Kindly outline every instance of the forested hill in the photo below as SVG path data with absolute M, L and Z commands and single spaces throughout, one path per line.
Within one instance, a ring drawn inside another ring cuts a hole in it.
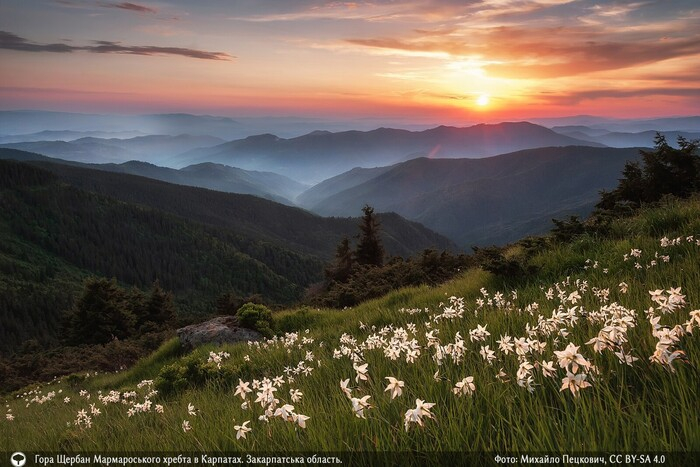
M 301 297 L 305 287 L 321 279 L 325 257 L 330 256 L 342 235 L 352 236 L 357 230 L 357 219 L 327 219 L 250 196 L 232 195 L 157 182 L 146 178 L 45 164 L 57 173 L 30 164 L 0 159 L 0 353 L 16 350 L 20 343 L 33 338 L 44 344 L 56 343 L 62 312 L 67 309 L 82 289 L 83 280 L 90 275 L 114 277 L 123 285 L 147 288 L 157 279 L 162 287 L 173 292 L 181 314 L 212 313 L 218 297 L 226 292 L 245 297 L 257 294 L 270 303 L 290 304 Z M 451 244 L 418 224 L 412 224 L 395 215 L 385 216 L 388 243 L 410 254 L 432 246 L 439 247 Z M 121 200 L 106 193 L 118 194 Z
M 250 195 L 226 193 L 200 188 L 172 184 L 134 175 L 114 173 L 46 161 L 30 162 L 49 171 L 68 183 L 81 188 L 127 202 L 147 206 L 200 223 L 229 229 L 244 237 L 274 243 L 291 250 L 316 256 L 325 260 L 330 259 L 342 237 L 352 237 L 357 234 L 358 218 L 326 218 L 299 208 L 291 207 Z M 427 248 L 456 251 L 457 247 L 449 240 L 418 223 L 409 221 L 395 214 L 380 214 L 384 244 L 389 255 L 408 256 L 421 252 Z M 0 158 L 8 156 L 0 153 Z M 362 214 L 358 208 L 357 215 Z
M 299 298 L 305 286 L 320 279 L 322 260 L 274 245 L 242 237 L 228 229 L 204 225 L 147 207 L 126 203 L 68 185 L 47 171 L 17 162 L 0 161 L 0 338 L 0 350 L 6 350 L 30 337 L 50 340 L 55 337 L 60 314 L 82 287 L 82 280 L 89 275 L 112 277 L 129 286 L 147 287 L 157 279 L 163 287 L 174 292 L 180 310 L 184 313 L 212 312 L 217 295 L 230 292 L 243 296 L 258 294 L 275 303 L 289 303 Z

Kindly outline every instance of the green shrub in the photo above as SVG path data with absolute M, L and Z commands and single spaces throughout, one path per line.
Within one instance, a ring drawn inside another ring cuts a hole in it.
M 272 313 L 266 306 L 252 303 L 246 303 L 237 311 L 236 315 L 238 318 L 241 326 L 258 331 L 264 336 L 268 338 L 273 337 L 272 324 Z
M 190 388 L 199 387 L 209 383 L 214 383 L 225 386 L 233 386 L 240 375 L 243 367 L 227 365 L 220 368 L 215 363 L 207 361 L 201 354 L 195 352 L 163 367 L 156 378 L 154 383 L 157 390 L 164 395 L 170 395 L 178 393 Z

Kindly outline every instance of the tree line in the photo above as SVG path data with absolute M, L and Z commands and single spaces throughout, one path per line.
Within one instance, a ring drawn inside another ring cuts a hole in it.
M 471 258 L 465 255 L 454 255 L 446 251 L 439 252 L 432 249 L 425 249 L 422 254 L 405 259 L 398 256 L 387 258 L 381 239 L 381 225 L 372 207 L 366 204 L 362 209 L 363 215 L 358 226 L 359 231 L 354 249 L 350 238 L 344 237 L 337 246 L 334 261 L 325 268 L 325 279 L 319 290 L 314 291 L 307 299 L 310 303 L 337 308 L 353 306 L 372 298 L 378 297 L 398 288 L 424 284 L 434 285 L 446 281 L 473 264 Z

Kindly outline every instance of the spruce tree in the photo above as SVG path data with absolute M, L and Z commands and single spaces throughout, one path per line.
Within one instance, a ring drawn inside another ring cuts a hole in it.
M 105 343 L 115 339 L 123 339 L 128 337 L 132 334 L 136 319 L 129 309 L 126 294 L 117 284 L 115 279 L 109 280 L 103 278 L 91 278 L 86 280 L 83 293 L 68 316 L 67 331 L 67 340 L 72 345 Z
M 600 202 L 595 206 L 600 210 L 612 211 L 621 206 L 639 207 L 643 203 L 650 203 L 658 201 L 665 195 L 671 195 L 681 197 L 687 197 L 691 194 L 700 190 L 700 155 L 698 155 L 698 141 L 689 141 L 679 136 L 678 149 L 671 147 L 663 135 L 657 133 L 654 141 L 655 146 L 652 151 L 640 150 L 642 158 L 641 164 L 637 162 L 627 162 L 623 171 L 623 177 L 616 188 L 609 192 L 602 192 Z
M 349 239 L 346 236 L 337 247 L 335 257 L 335 262 L 325 270 L 325 275 L 328 280 L 343 283 L 347 282 L 351 275 L 354 263 L 353 253 L 350 247 Z
M 155 329 L 165 326 L 172 323 L 176 316 L 176 309 L 173 300 L 172 293 L 165 291 L 160 285 L 157 279 L 153 284 L 148 298 L 146 302 L 146 311 L 145 322 L 153 323 Z
M 384 250 L 380 236 L 380 224 L 374 213 L 374 209 L 368 205 L 365 205 L 362 210 L 364 214 L 361 224 L 359 225 L 360 231 L 359 239 L 356 252 L 357 263 L 361 265 L 377 266 L 380 267 L 384 264 Z

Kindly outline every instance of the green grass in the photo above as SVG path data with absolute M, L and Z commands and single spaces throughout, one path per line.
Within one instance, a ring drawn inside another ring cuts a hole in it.
M 136 450 L 282 452 L 311 451 L 506 451 L 559 452 L 700 451 L 700 415 L 697 410 L 700 382 L 700 329 L 681 337 L 675 348 L 686 353 L 688 362 L 674 361 L 672 370 L 649 360 L 657 341 L 644 312 L 653 305 L 648 291 L 681 286 L 687 305 L 661 317 L 661 324 L 671 327 L 688 322 L 690 311 L 700 308 L 700 246 L 686 240 L 686 234 L 700 239 L 700 200 L 670 203 L 632 218 L 616 221 L 610 238 L 598 239 L 586 236 L 543 252 L 533 259 L 541 272 L 509 285 L 482 270 L 471 270 L 441 287 L 406 288 L 347 310 L 288 310 L 274 314 L 275 326 L 282 331 L 298 330 L 298 339 L 286 345 L 280 340 L 253 346 L 245 344 L 201 348 L 183 358 L 174 339 L 124 373 L 68 379 L 21 392 L 6 401 L 15 420 L 0 419 L 0 435 L 8 450 L 132 451 Z M 560 305 L 559 299 L 548 300 L 544 293 L 557 282 L 569 294 L 580 281 L 587 281 L 588 287 L 581 295 L 576 324 L 567 328 L 568 336 L 542 335 L 536 337 L 547 344 L 542 354 L 527 355 L 528 362 L 554 361 L 557 373 L 549 379 L 536 367 L 532 373 L 534 388 L 532 393 L 515 383 L 519 360 L 498 350 L 497 340 L 502 333 L 519 338 Z M 284 375 L 285 367 L 294 367 L 312 351 L 311 375 L 296 375 L 293 383 L 283 383 L 275 393 L 280 405 L 290 402 L 290 388 L 304 392 L 301 401 L 294 403 L 296 413 L 311 416 L 304 430 L 276 416 L 265 422 L 257 420 L 265 409 L 254 403 L 256 390 L 247 396 L 248 409 L 234 393 L 237 382 Z M 636 326 L 628 329 L 625 351 L 639 358 L 632 366 L 622 365 L 609 349 L 598 355 L 587 343 L 604 325 L 586 321 L 587 313 L 599 311 L 603 304 L 592 289 L 609 289 L 609 300 L 634 311 Z M 157 380 L 164 365 L 185 368 L 187 361 L 206 376 L 176 393 L 152 395 L 153 404 L 163 404 L 163 412 L 127 414 L 130 404 L 101 404 L 97 392 L 136 390 L 135 402 L 143 402 L 150 386 L 135 387 L 140 380 Z M 592 387 L 582 388 L 578 397 L 559 390 L 566 372 L 558 367 L 554 351 L 563 350 L 569 342 L 581 347 L 579 351 L 600 373 L 587 375 Z M 372 348 L 368 337 L 387 325 L 386 341 L 398 327 L 408 330 L 408 340 L 415 338 L 422 352 L 413 363 L 385 358 L 382 348 Z M 454 343 L 458 332 L 464 340 L 465 354 L 459 363 L 446 356 L 439 366 L 425 336 L 429 326 L 444 345 Z M 368 381 L 355 382 L 356 374 L 349 357 L 333 358 L 344 334 L 354 338 L 361 361 L 368 364 Z M 415 406 L 416 398 L 433 404 L 434 419 L 424 419 L 424 426 L 404 427 L 404 413 Z M 366 419 L 356 417 L 338 382 L 349 378 L 355 397 L 370 396 Z M 433 321 L 453 296 L 464 298 L 465 310 L 460 319 Z M 491 298 L 500 289 L 510 305 L 476 307 L 482 286 Z M 91 429 L 75 425 L 77 411 L 90 408 L 92 402 L 103 412 L 93 417 Z M 473 376 L 477 392 L 457 398 L 451 389 L 465 376 Z M 389 375 L 405 382 L 402 395 L 392 400 L 385 390 Z M 483 324 L 491 334 L 482 342 L 470 342 L 469 331 Z M 210 351 L 231 353 L 219 368 L 207 361 Z M 478 352 L 482 344 L 495 351 L 497 360 L 488 366 Z M 250 419 L 248 438 L 237 440 L 234 426 Z M 661 248 L 660 237 L 683 237 L 680 245 Z M 40 405 L 31 398 L 61 390 L 56 396 Z M 642 249 L 641 257 L 622 261 L 632 248 Z M 507 376 L 507 383 L 495 378 L 501 367 Z M 189 420 L 193 430 L 184 433 L 182 421 Z M 623 294 L 617 285 L 624 280 L 630 289 Z M 188 403 L 197 408 L 197 415 L 188 415 Z M 90 392 L 90 399 L 79 395 L 80 388 Z M 411 314 L 400 309 L 429 309 Z M 535 302 L 540 307 L 530 313 L 527 307 Z M 670 255 L 668 263 L 654 256 Z

